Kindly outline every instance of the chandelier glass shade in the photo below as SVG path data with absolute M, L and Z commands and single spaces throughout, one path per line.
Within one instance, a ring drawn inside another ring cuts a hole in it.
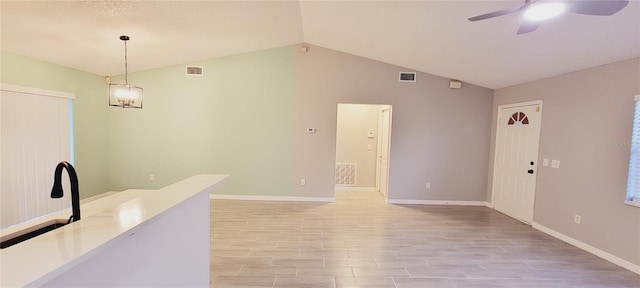
M 120 36 L 120 40 L 124 41 L 125 49 L 125 84 L 109 84 L 109 105 L 124 108 L 136 108 L 141 109 L 143 100 L 143 88 L 133 85 L 128 83 L 128 70 L 127 47 L 127 42 L 130 38 L 127 36 Z

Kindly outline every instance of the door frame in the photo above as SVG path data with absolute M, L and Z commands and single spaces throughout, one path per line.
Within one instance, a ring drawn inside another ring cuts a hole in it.
M 385 176 L 387 180 L 386 183 L 386 193 L 384 196 L 385 201 L 388 199 L 389 191 L 388 189 L 389 185 L 390 163 L 392 138 L 392 127 L 393 109 L 393 105 L 389 104 L 363 103 L 342 102 L 336 104 L 336 114 L 335 116 L 337 120 L 337 107 L 341 105 L 366 105 L 377 106 L 379 109 L 378 130 L 375 132 L 379 134 L 376 136 L 377 144 L 381 143 L 380 142 L 380 137 L 381 133 L 378 133 L 382 130 L 380 116 L 383 110 L 389 110 L 389 117 L 388 121 L 389 125 L 388 135 L 387 160 L 387 172 Z M 379 181 L 378 177 L 379 165 L 378 154 L 379 156 L 380 145 L 376 145 L 376 168 L 375 166 L 376 173 L 375 186 L 373 191 L 369 189 L 368 191 L 379 193 Z M 336 145 L 338 145 L 337 138 L 337 127 L 339 124 L 336 120 L 336 129 L 335 134 Z M 334 151 L 334 169 L 337 162 L 335 158 L 336 158 L 337 151 Z M 334 194 L 338 190 L 334 189 Z
M 530 101 L 515 103 L 500 105 L 497 107 L 496 122 L 496 132 L 494 138 L 494 145 L 493 149 L 494 153 L 492 171 L 492 182 L 491 191 L 492 195 L 491 200 L 491 207 L 497 211 L 495 207 L 496 185 L 496 180 L 497 176 L 496 169 L 496 162 L 498 158 L 498 153 L 497 148 L 498 144 L 498 136 L 500 132 L 501 109 L 505 109 L 539 105 L 540 109 L 540 126 L 539 124 L 540 135 L 541 136 L 542 126 L 543 100 L 533 100 L 535 101 Z M 535 217 L 535 203 L 536 191 L 538 186 L 537 181 L 538 172 L 536 170 L 535 177 L 535 186 L 532 205 L 533 215 Z M 538 146 L 538 159 L 539 155 L 540 142 L 541 138 L 540 136 L 537 144 Z M 508 216 L 525 223 L 530 225 L 531 224 L 511 216 L 507 215 Z M 539 165 L 538 170 L 539 172 Z M 533 223 L 533 216 L 532 220 Z
M 392 105 L 385 104 L 381 104 L 379 112 L 377 148 L 376 159 L 376 184 L 375 188 L 376 192 L 381 193 L 385 199 L 388 199 L 389 192 L 388 190 L 390 166 L 391 137 L 392 123 Z M 382 147 L 382 132 L 384 124 L 384 120 L 383 114 L 388 110 L 389 112 L 388 122 L 387 141 L 387 149 L 386 153 L 387 157 L 387 170 L 385 175 L 382 175 L 380 165 L 380 157 L 384 151 L 381 151 Z M 385 193 L 382 193 L 380 185 L 381 176 L 386 178 L 385 185 L 384 189 Z

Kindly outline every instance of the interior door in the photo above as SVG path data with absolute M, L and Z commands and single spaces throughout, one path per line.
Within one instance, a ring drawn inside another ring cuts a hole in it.
M 494 209 L 529 224 L 533 219 L 536 180 L 537 176 L 538 156 L 542 110 L 542 101 L 537 101 L 511 105 L 499 106 L 494 165 L 493 192 Z
M 377 179 L 379 192 L 386 196 L 387 196 L 388 176 L 388 164 L 390 136 L 390 108 L 388 107 L 381 110 L 380 121 L 381 127 L 379 135 L 379 148 L 378 162 L 379 171 Z

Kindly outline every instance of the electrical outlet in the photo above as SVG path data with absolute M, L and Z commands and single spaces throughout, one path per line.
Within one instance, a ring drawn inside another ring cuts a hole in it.
M 574 219 L 574 223 L 577 224 L 581 224 L 581 216 L 577 214 L 575 214 Z
M 431 183 L 429 182 L 427 182 L 425 187 L 427 188 L 425 189 L 430 189 L 431 187 Z
M 155 179 L 155 175 L 154 174 L 150 174 L 149 176 L 149 180 L 152 181 L 156 180 Z
M 560 161 L 558 160 L 552 160 L 551 165 L 552 168 L 559 169 L 560 165 Z
M 305 179 L 301 179 L 300 184 L 301 185 L 303 186 L 306 185 L 306 180 Z

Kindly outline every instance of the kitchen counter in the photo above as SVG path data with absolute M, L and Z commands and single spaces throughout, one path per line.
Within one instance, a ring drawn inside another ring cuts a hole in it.
M 0 250 L 0 287 L 67 286 L 102 287 L 125 286 L 209 286 L 209 192 L 229 175 L 197 175 L 157 190 L 128 190 L 98 199 L 81 205 L 81 220 L 67 225 L 16 245 Z M 28 227 L 54 219 L 67 219 L 71 214 L 71 208 L 1 230 L 0 236 L 10 234 Z

